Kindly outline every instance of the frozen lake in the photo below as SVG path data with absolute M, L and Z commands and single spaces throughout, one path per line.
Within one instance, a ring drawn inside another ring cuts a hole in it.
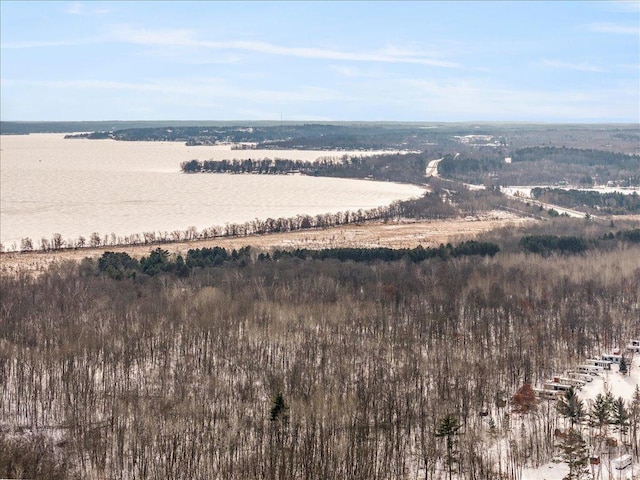
M 89 237 L 93 231 L 103 235 L 127 236 L 135 233 L 185 230 L 192 225 L 199 230 L 216 225 L 262 219 L 373 208 L 421 195 L 424 190 L 417 186 L 359 180 L 311 177 L 299 175 L 252 175 L 182 174 L 179 163 L 193 159 L 201 160 L 283 158 L 314 161 L 318 157 L 339 157 L 345 154 L 363 154 L 356 152 L 246 150 L 231 150 L 230 146 L 188 146 L 175 142 L 122 142 L 110 140 L 65 139 L 59 134 L 33 134 L 24 136 L 0 136 L 0 186 L 0 240 L 6 250 L 19 245 L 22 238 L 30 237 L 36 249 L 43 237 L 50 239 L 57 232 L 64 240 Z

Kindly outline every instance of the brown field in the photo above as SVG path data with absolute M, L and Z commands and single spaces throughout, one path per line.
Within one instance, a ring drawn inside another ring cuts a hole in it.
M 493 229 L 533 221 L 529 218 L 521 218 L 506 212 L 496 211 L 479 216 L 445 220 L 419 221 L 405 220 L 387 223 L 373 222 L 360 225 L 349 225 L 319 230 L 304 230 L 292 232 L 231 238 L 219 238 L 207 240 L 162 244 L 161 247 L 171 253 L 186 253 L 188 249 L 218 246 L 228 249 L 236 249 L 249 245 L 260 250 L 267 250 L 275 248 L 305 248 L 314 249 L 340 247 L 368 247 L 413 248 L 419 245 L 427 246 L 437 246 L 442 243 L 455 242 L 471 239 L 479 234 Z M 0 272 L 9 274 L 24 271 L 32 273 L 44 271 L 49 265 L 70 260 L 78 261 L 86 257 L 100 257 L 104 251 L 126 252 L 138 258 L 147 254 L 158 245 L 130 245 L 132 246 L 114 247 L 87 248 L 76 250 L 63 250 L 54 252 L 4 253 L 0 255 Z

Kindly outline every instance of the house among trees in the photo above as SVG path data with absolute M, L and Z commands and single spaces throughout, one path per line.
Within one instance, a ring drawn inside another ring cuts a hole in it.
M 603 361 L 612 362 L 610 363 L 620 364 L 622 360 L 622 355 L 618 354 L 605 354 L 600 356 Z
M 567 384 L 554 381 L 551 382 L 548 382 L 544 383 L 543 387 L 546 391 L 547 390 L 558 392 L 564 392 L 574 388 L 572 385 Z
M 579 372 L 582 373 L 590 375 L 597 376 L 603 371 L 602 367 L 594 366 L 596 365 L 587 364 L 585 365 L 580 365 L 577 367 Z
M 627 350 L 633 353 L 640 353 L 640 340 L 636 339 L 634 339 L 630 341 L 630 342 L 627 346 Z
M 576 378 L 562 377 L 554 377 L 553 382 L 569 385 L 579 389 L 586 385 L 586 381 L 581 379 Z
M 587 364 L 602 368 L 604 370 L 611 370 L 611 366 L 613 362 L 609 361 L 611 360 L 601 359 L 587 359 L 586 362 Z M 605 355 L 601 356 L 605 358 Z M 614 363 L 618 363 L 620 362 L 616 362 Z

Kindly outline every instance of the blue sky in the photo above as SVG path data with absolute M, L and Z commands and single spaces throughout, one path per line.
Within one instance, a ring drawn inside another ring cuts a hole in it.
M 640 122 L 640 2 L 611 1 L 523 2 L 155 2 L 26 2 L 0 1 L 1 38 L 1 120 L 279 120 L 328 121 L 524 121 L 559 122 Z

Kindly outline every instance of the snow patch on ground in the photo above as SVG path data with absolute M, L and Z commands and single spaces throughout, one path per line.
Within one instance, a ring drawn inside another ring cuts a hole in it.
M 619 373 L 617 364 L 612 366 L 612 370 L 604 372 L 597 376 L 578 391 L 578 396 L 585 402 L 585 410 L 589 410 L 592 401 L 599 393 L 604 395 L 608 390 L 615 398 L 622 397 L 628 405 L 632 399 L 635 388 L 640 384 L 640 355 L 636 354 L 632 357 L 627 353 L 625 357 L 629 363 L 629 374 L 625 376 Z M 604 459 L 599 467 L 594 467 L 595 477 L 588 477 L 600 480 L 640 480 L 640 460 L 634 457 L 634 464 L 622 470 L 617 470 L 611 467 L 611 459 Z M 569 472 L 567 465 L 561 462 L 550 462 L 538 468 L 523 468 L 521 480 L 562 480 Z M 620 452 L 621 455 L 626 452 Z

